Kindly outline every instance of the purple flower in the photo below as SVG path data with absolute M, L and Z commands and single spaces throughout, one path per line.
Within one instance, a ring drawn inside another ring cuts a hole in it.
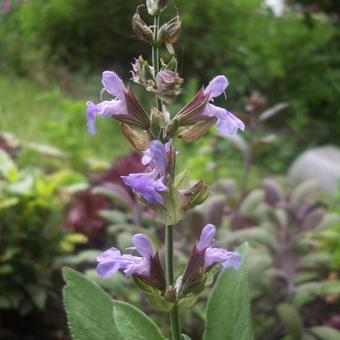
M 108 101 L 103 101 L 95 105 L 92 101 L 87 101 L 87 126 L 90 134 L 95 134 L 96 131 L 95 126 L 95 119 L 97 115 L 104 116 L 110 116 L 122 122 L 134 124 L 146 129 L 149 127 L 149 119 L 141 106 L 129 88 L 125 88 L 124 84 L 120 77 L 115 72 L 109 71 L 104 71 L 102 75 L 102 83 L 104 87 L 101 91 L 101 95 L 105 92 L 107 92 L 115 98 Z
M 154 287 L 159 289 L 164 290 L 166 285 L 164 273 L 160 263 L 158 252 L 153 251 L 150 239 L 145 234 L 136 234 L 132 238 L 132 240 L 134 247 L 128 249 L 135 249 L 141 256 L 136 256 L 129 254 L 123 254 L 117 249 L 113 247 L 107 250 L 97 257 L 97 274 L 103 278 L 106 278 L 121 269 L 126 276 L 133 276 Z
M 228 85 L 228 79 L 224 76 L 220 75 L 215 77 L 211 80 L 209 84 L 204 90 L 204 94 L 208 96 L 208 102 L 203 113 L 205 116 L 217 118 L 216 126 L 220 134 L 235 134 L 237 131 L 239 129 L 243 131 L 245 127 L 244 123 L 238 118 L 234 115 L 225 109 L 211 104 L 214 98 L 219 96 L 224 93 Z
M 212 104 L 214 98 L 219 96 L 224 93 L 225 95 L 225 90 L 228 85 L 228 81 L 225 76 L 219 75 L 212 79 L 206 88 L 202 88 L 176 115 L 175 117 L 181 126 L 186 127 L 187 125 L 187 137 L 183 132 L 180 137 L 184 138 L 186 136 L 184 140 L 190 141 L 198 138 L 207 131 L 212 121 L 216 119 L 216 126 L 220 134 L 228 134 L 228 135 L 236 133 L 238 129 L 244 130 L 245 126 L 243 122 L 233 114 L 229 112 L 225 109 Z
M 131 187 L 134 191 L 142 196 L 148 203 L 163 204 L 164 200 L 160 192 L 168 191 L 168 187 L 166 186 L 167 162 L 167 149 L 169 144 L 165 145 L 157 140 L 153 140 L 151 143 L 149 148 L 144 153 L 141 161 L 143 165 L 147 166 L 147 172 L 141 173 L 130 174 L 127 176 L 121 176 L 121 177 L 125 184 Z
M 134 274 L 145 275 L 149 275 L 150 269 L 150 260 L 154 255 L 152 248 L 151 243 L 147 236 L 141 234 L 137 234 L 133 236 L 132 241 L 135 247 L 131 248 L 136 250 L 142 257 L 126 254 L 122 255 L 120 251 L 113 247 L 103 253 L 96 258 L 99 263 L 97 266 L 97 272 L 101 277 L 105 278 L 121 269 L 127 277 Z
M 203 228 L 200 238 L 199 242 L 195 248 L 200 252 L 205 251 L 204 263 L 204 267 L 207 268 L 217 263 L 221 263 L 224 268 L 228 268 L 239 269 L 241 262 L 241 257 L 239 253 L 233 252 L 228 251 L 222 248 L 216 248 L 212 247 L 214 243 L 214 238 L 216 231 L 215 225 L 209 224 Z

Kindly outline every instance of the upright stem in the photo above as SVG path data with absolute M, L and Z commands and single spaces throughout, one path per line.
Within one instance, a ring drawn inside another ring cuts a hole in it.
M 173 226 L 169 224 L 166 228 L 166 270 L 167 286 L 174 286 L 174 273 L 173 240 Z M 172 336 L 172 340 L 181 340 L 181 334 L 179 317 L 177 301 L 170 312 L 170 316 Z
M 173 240 L 173 225 L 165 226 L 166 230 L 166 278 L 168 287 L 174 286 L 174 263 Z M 156 77 L 159 71 L 159 48 L 156 42 L 158 32 L 160 24 L 160 17 L 155 15 L 154 20 L 154 28 L 153 32 L 154 42 L 152 46 L 152 65 L 154 69 L 154 76 Z M 178 306 L 176 301 L 170 313 L 172 340 L 181 340 L 181 334 L 179 318 Z M 161 103 L 160 99 L 156 96 L 156 108 L 161 112 Z M 174 173 L 171 174 L 174 176 Z
M 154 70 L 154 76 L 156 77 L 159 71 L 159 48 L 157 43 L 156 42 L 158 31 L 160 23 L 160 16 L 155 16 L 154 19 L 154 27 L 153 34 L 154 42 L 152 46 L 152 62 Z M 156 101 L 156 106 L 159 111 L 161 111 L 161 103 L 158 97 L 156 96 L 155 95 Z

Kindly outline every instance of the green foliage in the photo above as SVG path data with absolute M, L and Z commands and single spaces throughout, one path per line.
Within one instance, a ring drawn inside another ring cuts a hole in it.
M 229 213 L 228 218 L 220 223 L 221 228 L 228 225 L 231 230 L 226 231 L 226 237 L 221 236 L 224 231 L 220 230 L 220 241 L 226 249 L 231 249 L 245 241 L 250 243 L 249 268 L 250 293 L 253 303 L 253 320 L 256 337 L 278 337 L 285 333 L 296 339 L 309 334 L 309 326 L 317 324 L 321 325 L 329 321 L 330 317 L 327 313 L 331 303 L 337 303 L 334 299 L 339 294 L 340 284 L 335 272 L 339 267 L 334 266 L 335 252 L 331 247 L 326 248 L 326 243 L 320 243 L 323 234 L 331 232 L 334 239 L 332 244 L 337 244 L 336 239 L 339 214 L 329 213 L 318 195 L 318 188 L 313 181 L 305 182 L 291 190 L 287 188 L 283 190 L 279 184 L 272 180 L 265 180 L 262 188 L 251 191 L 244 197 L 240 196 L 234 183 L 221 181 L 217 190 L 224 193 L 218 202 L 207 202 L 184 223 L 191 230 L 197 226 L 215 220 L 221 202 Z M 216 211 L 211 216 L 211 211 Z
M 297 340 L 301 339 L 303 334 L 303 330 L 302 323 L 297 310 L 291 305 L 289 304 L 283 303 L 277 306 L 277 312 L 287 332 L 291 337 L 293 340 Z
M 124 340 L 132 339 L 145 340 L 160 340 L 165 339 L 156 325 L 143 313 L 133 306 L 127 303 L 114 300 L 99 287 L 81 274 L 69 268 L 64 268 L 64 277 L 66 284 L 64 291 L 64 303 L 67 313 L 70 331 L 74 340 L 107 340 L 111 339 Z
M 119 1 L 98 0 L 94 6 L 91 0 L 80 1 L 76 0 L 67 1 L 59 0 L 37 0 L 16 6 L 4 19 L 6 25 L 3 29 L 3 37 L 0 41 L 4 46 L 4 50 L 7 55 L 6 61 L 13 67 L 30 72 L 28 67 L 34 65 L 36 69 L 43 63 L 58 62 L 65 63 L 71 68 L 79 70 L 87 70 L 89 65 L 93 67 L 100 67 L 104 65 L 119 64 L 128 65 L 138 47 L 140 51 L 143 47 L 133 36 L 130 29 L 130 19 L 139 0 L 125 2 Z
M 206 82 L 217 73 L 226 73 L 232 85 L 228 90 L 229 96 L 229 108 L 240 110 L 243 106 L 243 97 L 253 90 L 259 90 L 269 98 L 270 105 L 283 100 L 292 104 L 284 118 L 277 122 L 277 127 L 289 125 L 290 130 L 297 134 L 305 126 L 318 128 L 305 130 L 304 141 L 324 141 L 339 134 L 338 122 L 340 118 L 339 103 L 339 45 L 337 44 L 339 33 L 337 26 L 327 17 L 311 17 L 309 25 L 293 12 L 277 17 L 262 8 L 262 0 L 230 0 L 227 5 L 221 0 L 211 0 L 208 5 L 205 0 L 191 1 L 180 0 L 175 3 L 180 9 L 183 20 L 183 33 L 178 48 L 186 78 L 193 76 L 198 77 Z M 34 76 L 47 68 L 41 65 L 59 63 L 76 70 L 90 70 L 114 67 L 118 72 L 120 68 L 127 69 L 135 53 L 148 54 L 147 50 L 134 38 L 130 26 L 130 20 L 138 1 L 99 0 L 94 7 L 92 1 L 35 0 L 16 7 L 2 19 L 0 30 L 0 49 L 4 55 L 2 59 L 5 67 L 12 66 L 16 71 L 29 72 Z M 331 120 L 334 124 L 329 126 Z M 307 131 L 313 131 L 312 135 Z
M 74 99 L 57 89 L 42 90 L 38 86 L 27 80 L 3 74 L 0 78 L 0 131 L 10 131 L 19 137 L 23 151 L 19 153 L 19 163 L 39 166 L 46 164 L 59 167 L 69 165 L 84 172 L 93 158 L 110 160 L 129 151 L 130 147 L 123 139 L 113 138 L 119 133 L 119 124 L 102 119 L 97 119 L 97 128 L 102 132 L 93 136 L 89 135 L 86 128 L 86 105 L 85 100 Z M 62 157 L 42 157 L 31 147 L 33 142 L 41 144 L 51 145 L 58 148 L 62 153 Z M 98 88 L 92 93 L 97 93 Z M 97 99 L 95 94 L 93 100 Z
M 315 326 L 317 327 L 313 327 L 310 329 L 310 333 L 315 336 L 319 338 L 317 339 L 328 340 L 338 340 L 340 337 L 340 332 L 332 328 L 325 326 Z
M 113 318 L 122 340 L 136 339 L 141 340 L 165 340 L 158 327 L 143 313 L 135 307 L 127 303 L 115 301 L 113 311 Z
M 115 338 L 119 340 L 119 334 L 113 321 L 112 313 L 114 305 L 114 301 L 101 289 L 89 280 L 85 278 L 79 273 L 70 269 L 65 268 L 63 272 L 64 278 L 66 285 L 63 292 L 64 304 L 68 319 L 69 328 L 74 340 L 91 340 L 100 339 L 107 340 Z
M 46 175 L 37 169 L 28 169 L 20 170 L 6 153 L 0 148 L 0 284 L 0 308 L 14 309 L 23 314 L 27 314 L 33 309 L 44 309 L 51 282 L 51 274 L 58 267 L 56 263 L 57 257 L 67 252 L 72 252 L 75 244 L 85 240 L 82 238 L 63 231 L 60 226 L 64 202 L 58 194 L 58 190 L 65 185 L 73 183 L 74 179 L 79 179 L 68 171 Z
M 204 335 L 204 339 L 209 340 L 220 340 L 231 339 L 248 340 L 253 339 L 250 312 L 250 304 L 248 286 L 248 245 L 245 244 L 239 249 L 242 256 L 242 265 L 237 271 L 231 270 L 226 270 L 222 272 L 212 292 L 208 302 L 207 313 L 207 319 L 206 330 Z

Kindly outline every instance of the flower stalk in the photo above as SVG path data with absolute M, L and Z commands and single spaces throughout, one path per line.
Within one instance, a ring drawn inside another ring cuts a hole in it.
M 173 229 L 174 229 L 172 225 L 167 225 L 166 228 L 166 275 L 167 285 L 171 288 L 174 284 L 174 266 L 173 235 Z M 178 309 L 177 300 L 170 312 L 171 329 L 172 335 L 172 340 L 181 340 L 181 336 L 179 316 Z
M 212 281 L 210 277 L 214 274 L 211 269 L 216 265 L 220 264 L 225 268 L 239 269 L 241 259 L 240 255 L 214 246 L 215 227 L 211 224 L 204 227 L 198 244 L 194 246 L 186 268 L 176 280 L 174 266 L 174 228 L 184 218 L 187 211 L 204 202 L 210 194 L 209 187 L 201 180 L 194 184 L 188 181 L 186 171 L 176 176 L 176 151 L 173 140 L 177 137 L 189 143 L 201 138 L 215 122 L 219 133 L 232 134 L 244 129 L 244 123 L 229 111 L 213 104 L 215 98 L 224 94 L 228 85 L 228 79 L 222 75 L 214 77 L 207 86 L 203 86 L 193 98 L 176 113 L 170 114 L 170 105 L 180 93 L 183 80 L 177 71 L 177 61 L 173 45 L 178 39 L 181 29 L 181 19 L 178 11 L 174 18 L 160 26 L 160 16 L 168 4 L 168 0 L 146 0 L 146 11 L 153 17 L 153 25 L 148 26 L 141 16 L 144 5 L 138 6 L 132 20 L 132 26 L 137 38 L 151 45 L 152 51 L 151 64 L 140 55 L 132 64 L 132 81 L 144 87 L 145 91 L 155 93 L 155 104 L 145 110 L 132 91 L 114 71 L 104 71 L 102 77 L 103 88 L 100 95 L 106 92 L 111 96 L 111 100 L 103 100 L 96 104 L 90 101 L 87 104 L 87 122 L 89 133 L 94 135 L 96 116 L 111 117 L 119 121 L 123 134 L 136 150 L 142 151 L 141 163 L 144 167 L 142 172 L 128 174 L 120 177 L 126 185 L 131 188 L 140 202 L 154 211 L 155 219 L 165 227 L 165 271 L 157 249 L 153 248 L 151 240 L 145 234 L 137 234 L 132 237 L 133 247 L 127 248 L 128 252 L 122 252 L 113 246 L 98 257 L 97 272 L 103 279 L 119 271 L 132 278 L 136 284 L 145 294 L 153 306 L 159 310 L 170 312 L 171 340 L 181 340 L 182 336 L 179 315 L 179 309 L 192 307 L 198 297 Z M 160 46 L 165 47 L 170 56 L 164 60 L 160 58 L 159 52 Z
M 154 77 L 156 78 L 157 75 L 159 71 L 159 47 L 157 42 L 157 37 L 160 24 L 160 16 L 158 15 L 154 17 L 153 39 L 152 50 L 152 62 L 154 70 Z M 161 104 L 160 100 L 156 94 L 155 98 L 156 102 L 156 107 L 160 112 L 161 110 Z

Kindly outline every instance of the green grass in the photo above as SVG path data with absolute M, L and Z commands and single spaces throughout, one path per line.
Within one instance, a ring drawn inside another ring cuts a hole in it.
M 64 93 L 57 87 L 43 90 L 31 80 L 6 75 L 0 75 L 0 132 L 11 132 L 22 140 L 50 145 L 61 149 L 69 154 L 70 158 L 79 158 L 80 154 L 86 158 L 96 158 L 110 160 L 124 154 L 132 148 L 121 136 L 118 122 L 97 118 L 97 128 L 99 132 L 94 136 L 88 135 L 86 127 L 86 103 L 88 99 L 85 95 L 81 98 Z M 93 92 L 92 99 L 97 101 L 99 94 Z

